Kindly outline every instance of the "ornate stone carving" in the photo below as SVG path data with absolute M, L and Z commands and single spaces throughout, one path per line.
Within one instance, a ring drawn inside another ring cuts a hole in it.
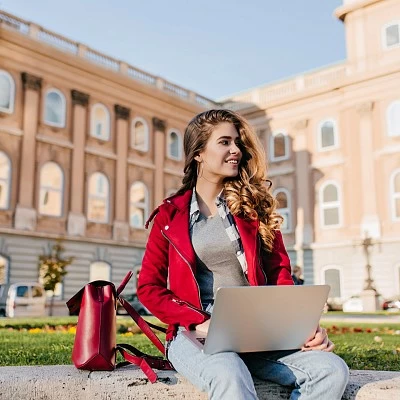
M 80 105 L 86 107 L 88 104 L 89 99 L 89 95 L 85 93 L 81 92 L 77 90 L 72 89 L 71 91 L 72 103 L 74 105 Z
M 370 113 L 373 109 L 373 107 L 374 103 L 372 101 L 368 101 L 357 105 L 356 108 L 358 113 L 361 114 L 366 114 Z
M 292 126 L 293 126 L 294 129 L 298 130 L 302 130 L 306 128 L 307 128 L 308 124 L 308 119 L 303 119 L 301 120 L 295 121 Z
M 117 104 L 115 104 L 114 107 L 116 118 L 119 119 L 128 120 L 130 116 L 130 109 Z
M 153 127 L 154 129 L 159 131 L 164 132 L 166 131 L 166 121 L 158 118 L 157 117 L 153 117 L 152 119 Z
M 41 90 L 42 78 L 38 77 L 35 76 L 25 72 L 24 71 L 21 75 L 24 89 L 26 90 L 29 89 L 37 91 Z

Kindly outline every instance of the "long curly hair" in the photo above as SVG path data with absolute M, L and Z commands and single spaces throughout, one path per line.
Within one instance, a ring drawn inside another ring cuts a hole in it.
M 176 193 L 180 194 L 196 186 L 197 179 L 198 163 L 194 158 L 205 149 L 207 142 L 216 126 L 222 123 L 227 122 L 234 125 L 240 138 L 240 149 L 242 153 L 242 157 L 239 167 L 239 174 L 233 178 L 226 178 L 224 182 L 224 195 L 231 213 L 241 217 L 259 221 L 259 233 L 263 243 L 263 247 L 268 251 L 272 251 L 274 236 L 274 230 L 278 229 L 283 219 L 280 215 L 276 213 L 277 202 L 270 192 L 271 182 L 267 178 L 267 168 L 266 157 L 263 147 L 254 131 L 243 117 L 233 111 L 222 109 L 215 109 L 200 113 L 191 120 L 185 130 L 184 139 L 185 164 L 182 185 Z

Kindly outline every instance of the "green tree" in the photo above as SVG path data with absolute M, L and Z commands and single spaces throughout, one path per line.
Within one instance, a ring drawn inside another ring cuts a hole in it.
M 65 250 L 60 240 L 56 240 L 58 241 L 53 245 L 49 254 L 40 255 L 38 264 L 39 272 L 39 276 L 45 290 L 46 291 L 51 291 L 52 293 L 49 311 L 49 315 L 52 316 L 53 310 L 55 291 L 57 284 L 61 283 L 65 275 L 67 274 L 66 267 L 72 263 L 74 259 L 74 257 L 63 258 L 61 253 Z

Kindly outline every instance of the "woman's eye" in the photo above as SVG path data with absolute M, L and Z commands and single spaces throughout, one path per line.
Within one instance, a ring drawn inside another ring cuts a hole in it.
M 220 143 L 223 145 L 228 145 L 229 144 L 228 140 L 222 140 Z

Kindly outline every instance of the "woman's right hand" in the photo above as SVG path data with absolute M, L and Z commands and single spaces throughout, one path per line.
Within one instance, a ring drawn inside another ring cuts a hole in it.
M 197 325 L 195 328 L 195 330 L 203 334 L 207 334 L 208 332 L 210 321 L 210 319 L 207 320 L 201 324 Z

